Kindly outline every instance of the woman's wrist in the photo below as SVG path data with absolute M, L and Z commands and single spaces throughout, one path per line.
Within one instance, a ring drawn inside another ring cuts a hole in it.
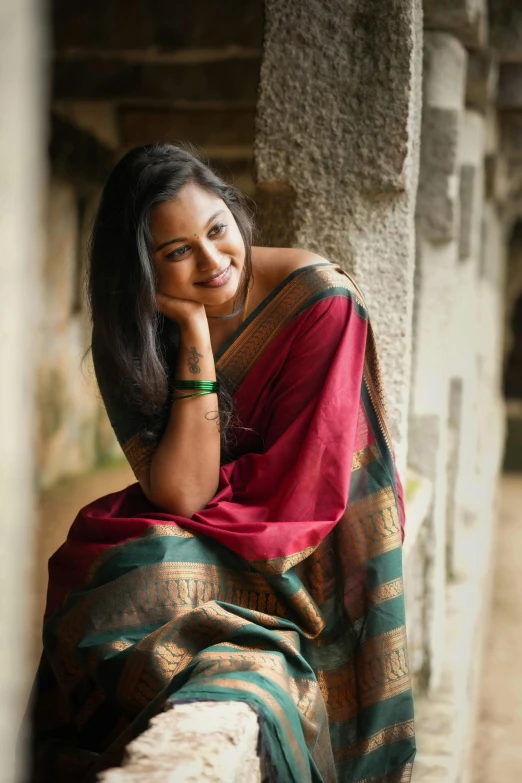
M 180 346 L 190 351 L 192 346 L 196 345 L 198 350 L 204 349 L 212 354 L 209 326 L 204 312 L 202 317 L 195 317 L 178 324 L 180 336 Z
M 204 315 L 203 320 L 193 319 L 184 322 L 184 326 L 180 326 L 180 341 L 178 363 L 177 378 L 215 381 L 215 367 L 208 323 Z
M 209 334 L 209 327 L 205 309 L 202 304 L 201 307 L 186 313 L 183 318 L 178 318 L 177 323 L 181 333 L 196 331 Z

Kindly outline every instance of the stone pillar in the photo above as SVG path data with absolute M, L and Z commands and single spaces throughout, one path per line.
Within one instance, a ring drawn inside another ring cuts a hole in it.
M 408 460 L 412 468 L 428 478 L 433 484 L 433 501 L 428 521 L 429 529 L 426 549 L 425 642 L 423 667 L 424 679 L 432 691 L 438 687 L 442 674 L 444 647 L 440 640 L 444 639 L 446 576 L 446 538 L 448 430 L 450 385 L 447 358 L 451 340 L 448 328 L 453 304 L 453 283 L 458 262 L 460 221 L 459 202 L 459 142 L 463 120 L 467 65 L 467 55 L 461 43 L 448 33 L 427 32 L 425 36 L 424 59 L 424 85 L 420 175 L 417 208 L 417 260 L 415 294 L 415 332 Z
M 479 481 L 477 465 L 479 443 L 478 438 L 483 413 L 479 408 L 479 387 L 482 382 L 481 341 L 482 327 L 489 314 L 482 311 L 480 297 L 480 271 L 483 240 L 485 132 L 485 120 L 478 112 L 467 110 L 464 117 L 459 154 L 461 176 L 460 189 L 461 218 L 460 225 L 459 262 L 453 282 L 453 297 L 450 326 L 451 341 L 448 362 L 451 377 L 461 379 L 462 388 L 459 445 L 459 454 L 455 492 L 454 564 L 457 577 L 467 569 L 466 554 L 462 549 L 467 539 L 462 533 L 475 521 L 482 505 L 478 499 L 486 485 L 493 486 L 494 476 L 487 477 L 483 482 Z
M 488 15 L 487 0 L 424 0 L 424 19 L 425 29 L 449 32 L 459 38 L 466 47 L 473 49 L 480 48 L 485 45 L 487 37 L 487 19 Z
M 18 734 L 27 698 L 28 636 L 34 520 L 33 467 L 33 382 L 35 334 L 37 325 L 35 313 L 38 300 L 41 250 L 44 244 L 40 213 L 44 154 L 42 129 L 43 101 L 45 94 L 40 4 L 33 0 L 20 0 L 12 4 L 4 0 L 0 5 L 0 28 L 3 32 L 0 50 L 0 98 L 3 109 L 0 127 L 0 194 L 2 206 L 0 213 L 0 289 L 2 293 L 0 312 L 0 427 L 1 437 L 0 460 L 0 495 L 2 499 L 0 563 L 0 622 L 3 630 L 0 643 L 0 782 L 9 783 L 19 778 L 20 770 L 15 757 Z
M 417 150 L 420 98 L 421 0 L 397 0 L 381 4 L 370 0 L 292 0 L 283 3 L 267 0 L 265 37 L 256 125 L 255 156 L 258 191 L 259 220 L 265 242 L 275 246 L 296 246 L 310 249 L 354 272 L 368 302 L 381 355 L 393 436 L 400 466 L 405 465 L 409 384 L 414 255 L 414 209 L 417 178 Z

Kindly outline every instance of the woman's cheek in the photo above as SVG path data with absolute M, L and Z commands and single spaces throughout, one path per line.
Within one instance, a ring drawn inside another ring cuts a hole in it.
M 173 268 L 163 268 L 158 276 L 159 284 L 162 291 L 167 294 L 174 295 L 176 291 L 178 291 L 180 287 L 180 283 L 179 276 Z

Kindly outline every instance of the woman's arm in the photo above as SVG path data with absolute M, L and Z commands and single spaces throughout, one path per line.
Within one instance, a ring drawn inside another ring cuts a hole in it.
M 175 391 L 168 424 L 149 466 L 138 478 L 144 492 L 152 502 L 170 513 L 189 518 L 205 507 L 217 491 L 220 467 L 220 439 L 217 394 L 210 394 L 182 399 L 178 399 L 189 393 Z M 215 368 L 207 319 L 203 305 L 187 302 L 185 307 L 176 307 L 175 319 L 179 326 L 180 340 L 176 380 L 216 380 Z M 172 304 L 176 299 L 163 304 L 162 311 L 170 306 L 169 315 L 173 319 Z

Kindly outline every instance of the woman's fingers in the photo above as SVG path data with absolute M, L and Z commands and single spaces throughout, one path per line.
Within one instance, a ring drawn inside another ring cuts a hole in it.
M 206 316 L 203 304 L 192 300 L 175 298 L 167 295 L 160 292 L 156 292 L 156 302 L 158 310 L 168 318 L 180 324 L 196 317 Z

